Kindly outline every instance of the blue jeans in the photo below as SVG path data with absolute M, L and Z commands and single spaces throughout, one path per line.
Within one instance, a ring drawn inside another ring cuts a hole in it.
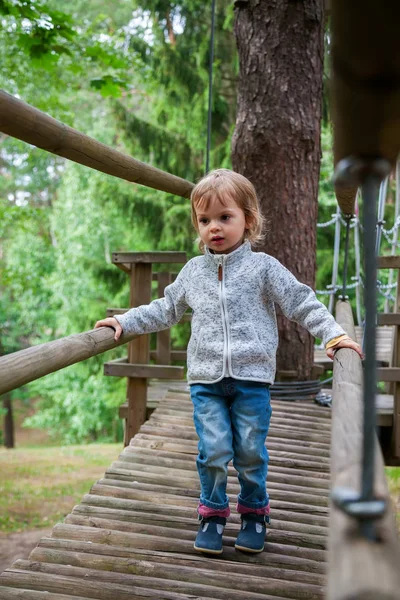
M 190 385 L 192 402 L 194 406 L 194 423 L 199 438 L 197 464 L 201 487 L 200 504 L 215 510 L 222 510 L 228 508 L 228 498 L 226 494 L 228 464 L 233 458 L 233 464 L 238 473 L 240 492 L 237 505 L 250 509 L 260 509 L 268 505 L 269 499 L 266 490 L 266 481 L 268 466 L 268 454 L 265 444 L 270 422 L 271 412 L 269 385 L 261 383 L 225 378 L 216 384 L 194 384 Z

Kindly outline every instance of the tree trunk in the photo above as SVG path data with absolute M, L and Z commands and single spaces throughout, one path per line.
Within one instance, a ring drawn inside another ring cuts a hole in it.
M 3 396 L 3 409 L 5 410 L 4 419 L 4 446 L 7 448 L 14 448 L 14 425 L 12 407 L 11 395 L 12 394 L 8 393 Z
M 324 0 L 237 0 L 235 8 L 236 16 L 235 29 L 240 65 L 237 122 L 232 144 L 232 157 L 234 169 L 249 178 L 255 185 L 268 226 L 265 241 L 258 249 L 276 257 L 301 281 L 315 288 L 317 199 L 320 162 L 320 126 L 322 97 Z M 284 318 L 277 309 L 280 343 L 277 359 L 278 371 L 295 371 L 299 380 L 310 378 L 313 360 L 313 340 L 306 330 Z

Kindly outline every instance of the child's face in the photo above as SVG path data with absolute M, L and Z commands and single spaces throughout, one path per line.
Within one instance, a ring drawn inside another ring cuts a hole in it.
M 196 217 L 199 234 L 204 244 L 216 253 L 225 254 L 230 253 L 241 245 L 244 239 L 245 231 L 248 227 L 245 215 L 243 211 L 236 203 L 233 199 L 228 196 L 224 200 L 224 205 L 216 198 L 210 202 L 207 208 L 202 207 L 202 204 L 196 208 Z

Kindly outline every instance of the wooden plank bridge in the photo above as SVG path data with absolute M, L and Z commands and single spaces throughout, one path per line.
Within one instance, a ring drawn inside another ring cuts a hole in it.
M 129 445 L 61 524 L 55 525 L 51 538 L 43 538 L 27 560 L 18 560 L 0 576 L 0 599 L 5 600 L 24 598 L 58 600 L 91 598 L 108 600 L 156 598 L 161 599 L 197 599 L 204 598 L 248 600 L 255 599 L 318 599 L 324 597 L 328 519 L 330 425 L 330 409 L 318 407 L 314 403 L 273 401 L 273 414 L 268 441 L 270 456 L 268 487 L 271 497 L 272 522 L 268 533 L 265 552 L 252 557 L 234 550 L 234 541 L 239 529 L 239 517 L 235 511 L 235 501 L 239 488 L 233 467 L 229 466 L 228 489 L 232 512 L 225 531 L 223 555 L 219 558 L 207 558 L 194 550 L 193 544 L 197 529 L 196 512 L 199 490 L 196 467 L 197 439 L 193 424 L 190 398 L 183 385 L 172 384 L 176 391 L 169 391 Z
M 198 483 L 195 467 L 196 438 L 191 418 L 191 407 L 187 392 L 170 390 L 151 416 L 138 430 L 145 417 L 145 379 L 152 376 L 171 378 L 171 367 L 146 365 L 150 356 L 144 336 L 131 344 L 127 360 L 108 365 L 110 375 L 137 379 L 136 393 L 128 382 L 128 413 L 134 415 L 127 427 L 129 445 L 65 520 L 54 528 L 51 538 L 44 538 L 26 561 L 17 561 L 0 576 L 0 600 L 203 600 L 211 598 L 226 600 L 282 600 L 286 598 L 342 600 L 397 600 L 400 596 L 400 547 L 390 506 L 369 523 L 370 500 L 384 506 L 388 494 L 381 453 L 377 443 L 369 445 L 376 450 L 368 465 L 363 464 L 363 373 L 359 357 L 352 350 L 341 349 L 335 354 L 332 411 L 312 404 L 275 402 L 268 443 L 271 458 L 267 485 L 271 496 L 272 520 L 264 553 L 249 556 L 233 550 L 239 520 L 234 511 L 225 530 L 223 556 L 210 559 L 195 552 L 194 545 Z M 357 188 L 385 178 L 400 152 L 400 76 L 398 23 L 400 18 L 399 0 L 387 0 L 383 11 L 374 0 L 337 0 L 331 3 L 333 128 L 335 133 L 336 197 L 344 215 L 353 214 Z M 142 163 L 88 137 L 0 90 L 0 131 L 98 171 L 187 198 L 194 184 Z M 137 336 L 124 336 L 115 344 L 112 331 L 105 328 L 71 336 L 0 357 L 0 395 L 47 374 L 134 340 Z M 389 423 L 395 435 L 394 454 L 400 457 L 400 335 L 396 339 L 396 366 L 379 368 L 377 375 L 383 381 L 393 384 L 394 410 Z M 358 504 L 369 527 L 369 536 L 344 505 L 332 502 L 329 490 L 343 488 L 357 495 L 360 491 L 362 473 L 369 468 L 368 492 Z M 127 264 L 125 254 L 119 268 L 138 275 L 139 290 L 151 282 L 150 258 L 140 267 Z M 351 337 L 356 337 L 349 304 L 338 302 L 336 318 Z M 233 504 L 239 485 L 230 467 L 227 491 Z M 381 325 L 399 326 L 399 315 L 382 315 Z M 158 360 L 168 348 L 168 339 L 164 338 Z M 131 285 L 132 307 L 139 297 Z M 374 351 L 366 358 L 375 361 Z M 368 193 L 367 208 L 373 194 Z

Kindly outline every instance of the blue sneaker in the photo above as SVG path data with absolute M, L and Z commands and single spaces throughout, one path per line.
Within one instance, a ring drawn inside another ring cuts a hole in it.
M 251 553 L 258 553 L 263 551 L 264 547 L 266 531 L 266 523 L 269 523 L 269 519 L 268 515 L 260 515 L 253 513 L 241 514 L 241 529 L 238 535 L 235 545 L 235 549 Z
M 217 516 L 213 516 L 207 518 L 199 516 L 200 526 L 195 540 L 194 547 L 197 550 L 204 553 L 215 554 L 220 554 L 223 552 L 222 545 L 222 537 L 225 525 L 226 525 L 226 518 Z

